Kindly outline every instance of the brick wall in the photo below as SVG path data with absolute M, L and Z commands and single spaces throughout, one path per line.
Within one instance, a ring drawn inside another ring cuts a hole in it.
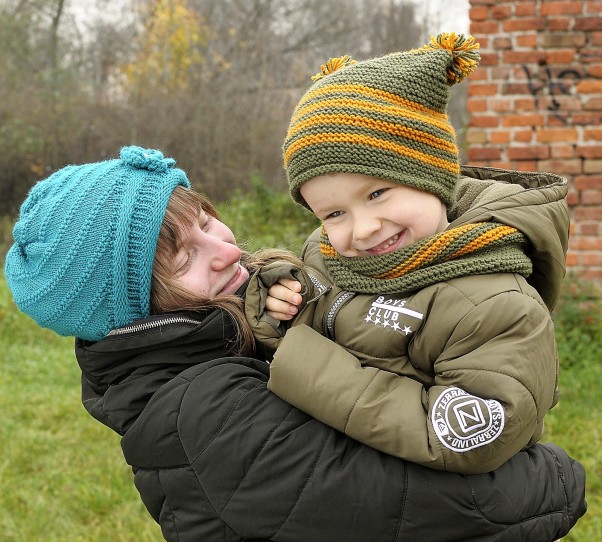
M 568 178 L 572 226 L 567 264 L 582 276 L 602 283 L 602 0 L 549 1 L 545 0 L 470 0 L 470 33 L 480 42 L 482 60 L 479 68 L 469 77 L 467 105 L 470 119 L 467 135 L 467 158 L 469 163 L 522 170 L 555 172 Z

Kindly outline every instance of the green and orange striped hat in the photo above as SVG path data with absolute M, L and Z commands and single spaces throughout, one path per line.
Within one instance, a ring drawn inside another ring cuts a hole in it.
M 429 43 L 420 48 L 359 62 L 354 61 L 348 56 L 330 59 L 312 79 L 316 81 L 304 95 L 294 111 L 283 147 L 285 169 L 292 198 L 298 203 L 307 206 L 299 191 L 304 182 L 318 176 L 331 173 L 356 173 L 390 180 L 435 194 L 449 207 L 459 174 L 459 159 L 455 133 L 447 114 L 450 86 L 460 82 L 476 68 L 480 60 L 479 45 L 472 36 L 446 32 L 431 38 Z

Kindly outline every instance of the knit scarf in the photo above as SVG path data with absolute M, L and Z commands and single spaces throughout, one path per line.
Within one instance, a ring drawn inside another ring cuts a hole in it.
M 335 284 L 344 289 L 360 293 L 402 293 L 424 288 L 432 284 L 467 275 L 509 272 L 529 276 L 532 271 L 532 263 L 525 251 L 528 242 L 525 236 L 515 228 L 495 222 L 469 224 L 448 230 L 387 254 L 362 257 L 344 257 L 338 254 L 332 246 L 324 228 L 322 226 L 321 252 L 328 270 Z

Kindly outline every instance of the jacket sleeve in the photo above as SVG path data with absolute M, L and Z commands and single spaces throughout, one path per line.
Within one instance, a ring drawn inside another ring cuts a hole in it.
M 410 358 L 427 357 L 425 366 L 434 368 L 434 386 L 425 387 L 417 380 L 373 367 L 362 366 L 353 354 L 305 326 L 295 326 L 288 331 L 271 365 L 269 388 L 285 400 L 325 423 L 364 443 L 390 454 L 433 468 L 463 473 L 483 473 L 497 468 L 519 451 L 542 438 L 544 415 L 556 401 L 557 361 L 553 324 L 546 309 L 534 299 L 519 292 L 508 292 L 476 305 L 458 303 L 458 291 L 450 287 L 444 289 L 436 303 L 460 311 L 467 305 L 466 313 L 454 319 L 429 317 L 411 342 L 408 352 Z
M 256 340 L 264 346 L 271 353 L 275 351 L 290 325 L 290 322 L 281 322 L 268 315 L 265 310 L 265 306 L 269 288 L 284 278 L 298 281 L 301 285 L 301 294 L 303 299 L 299 312 L 295 318 L 295 323 L 306 323 L 319 328 L 319 322 L 314 322 L 314 318 L 320 313 L 316 311 L 316 304 L 325 302 L 322 297 L 331 289 L 322 274 L 307 266 L 300 268 L 288 262 L 282 261 L 275 261 L 266 265 L 253 274 L 247 286 L 245 296 L 245 316 Z
M 264 539 L 287 542 L 325 542 L 378 540 L 384 542 L 424 538 L 434 542 L 448 540 L 513 540 L 548 541 L 564 535 L 584 512 L 584 488 L 583 469 L 560 449 L 539 445 L 520 453 L 495 474 L 468 477 L 424 468 L 378 452 L 313 419 L 282 401 L 266 389 L 266 375 L 234 357 L 212 366 L 193 376 L 181 403 L 178 423 L 180 438 L 196 475 L 216 514 L 242 539 Z

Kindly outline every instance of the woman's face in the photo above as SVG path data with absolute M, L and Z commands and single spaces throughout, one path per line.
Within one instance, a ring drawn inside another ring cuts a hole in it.
M 198 222 L 184 232 L 181 245 L 174 258 L 174 278 L 180 286 L 200 297 L 211 299 L 221 295 L 234 294 L 244 283 L 249 278 L 249 273 L 240 263 L 241 251 L 237 246 L 233 233 L 225 224 L 201 210 Z

